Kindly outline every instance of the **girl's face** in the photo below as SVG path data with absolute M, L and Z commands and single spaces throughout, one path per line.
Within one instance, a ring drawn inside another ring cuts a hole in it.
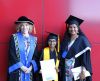
M 31 26 L 27 23 L 20 23 L 21 28 L 21 32 L 24 34 L 25 34 L 29 33 L 30 27 Z
M 69 30 L 68 30 L 71 35 L 77 35 L 78 33 L 78 26 L 75 24 L 71 24 L 73 25 L 68 25 Z
M 56 40 L 57 39 L 49 39 L 48 44 L 50 48 L 55 48 L 57 43 Z

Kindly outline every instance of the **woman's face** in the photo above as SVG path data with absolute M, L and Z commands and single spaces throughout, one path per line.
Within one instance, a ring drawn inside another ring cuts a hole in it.
M 24 34 L 25 34 L 29 33 L 30 27 L 29 23 L 20 23 L 21 28 L 21 32 Z
M 71 24 L 73 25 L 68 25 L 69 29 L 70 30 L 68 30 L 71 35 L 77 35 L 78 33 L 78 26 L 75 24 Z
M 56 40 L 57 39 L 49 39 L 48 44 L 50 48 L 55 48 L 57 43 Z

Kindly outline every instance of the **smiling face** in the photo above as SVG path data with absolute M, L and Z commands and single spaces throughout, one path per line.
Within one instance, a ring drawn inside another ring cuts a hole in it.
M 29 33 L 30 27 L 29 23 L 20 23 L 20 29 L 23 34 L 25 34 Z
M 51 48 L 55 48 L 57 43 L 56 39 L 49 39 L 48 42 L 49 47 Z
M 73 35 L 77 35 L 78 34 L 78 30 L 79 30 L 77 25 L 75 24 L 70 24 L 72 25 L 68 25 L 68 31 L 71 36 Z

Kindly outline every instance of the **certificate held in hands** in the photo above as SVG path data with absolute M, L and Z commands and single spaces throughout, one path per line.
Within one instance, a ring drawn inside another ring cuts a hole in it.
M 41 69 L 43 81 L 55 80 L 57 76 L 56 73 L 55 64 L 54 59 L 52 59 L 48 60 L 40 61 L 41 67 Z
M 74 80 L 78 80 L 79 78 L 79 74 L 81 73 L 82 69 L 81 65 L 80 67 L 77 67 L 70 70 L 72 71 L 74 78 Z M 85 77 L 91 76 L 89 72 L 89 71 L 86 70 L 84 66 L 83 69 L 83 70 L 85 74 Z

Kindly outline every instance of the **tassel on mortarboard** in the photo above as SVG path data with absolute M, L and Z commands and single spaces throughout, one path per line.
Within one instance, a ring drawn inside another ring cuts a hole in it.
M 60 48 L 60 38 L 58 34 L 58 45 L 57 50 L 59 54 Z
M 34 34 L 36 34 L 36 31 L 35 24 L 33 28 Z

